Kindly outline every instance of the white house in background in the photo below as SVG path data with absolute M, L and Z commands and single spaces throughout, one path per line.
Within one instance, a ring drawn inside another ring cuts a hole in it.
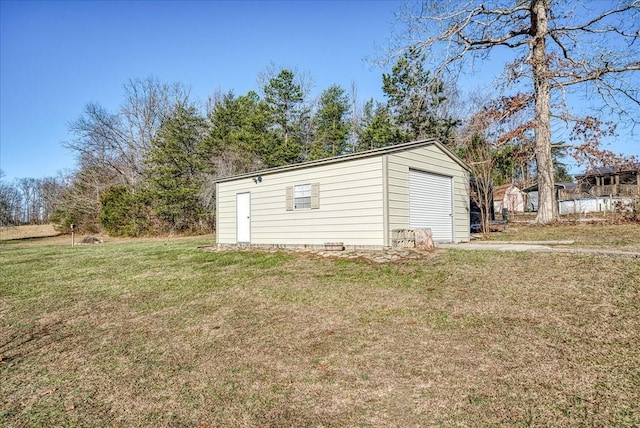
M 501 213 L 503 208 L 507 208 L 510 213 L 522 213 L 525 211 L 527 199 L 527 194 L 514 184 L 507 184 L 498 186 L 493 189 L 493 201 L 495 213 Z
M 346 248 L 363 247 L 378 248 L 392 246 L 392 231 L 400 229 L 431 228 L 435 242 L 460 242 L 469 240 L 469 174 L 466 165 L 437 140 L 422 140 L 354 154 L 274 168 L 222 179 L 216 183 L 216 241 L 217 245 L 323 246 L 327 243 L 342 242 Z

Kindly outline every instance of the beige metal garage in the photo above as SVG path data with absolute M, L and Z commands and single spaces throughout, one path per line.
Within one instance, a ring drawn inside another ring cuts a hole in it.
M 329 242 L 342 242 L 347 247 L 371 247 L 378 248 L 392 245 L 392 231 L 398 229 L 431 228 L 436 242 L 460 242 L 469 240 L 469 214 L 468 169 L 453 153 L 436 140 L 422 140 L 354 154 L 265 170 L 223 179 L 216 183 L 216 242 L 220 245 L 243 244 L 289 246 L 322 246 Z

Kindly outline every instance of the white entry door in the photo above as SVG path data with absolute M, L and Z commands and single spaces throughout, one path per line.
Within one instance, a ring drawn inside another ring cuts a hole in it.
M 237 196 L 237 243 L 251 243 L 251 222 L 250 218 L 251 214 L 251 202 L 250 193 L 238 193 Z
M 441 242 L 453 242 L 453 217 L 452 194 L 452 178 L 450 177 L 426 173 L 421 171 L 410 170 L 409 174 L 410 228 L 430 228 L 432 232 L 434 241 Z

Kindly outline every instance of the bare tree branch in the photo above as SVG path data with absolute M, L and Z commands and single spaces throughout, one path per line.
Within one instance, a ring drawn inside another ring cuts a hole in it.
M 487 58 L 489 53 L 499 47 L 507 47 L 525 59 L 507 66 L 507 82 L 519 83 L 521 78 L 528 77 L 535 96 L 535 117 L 531 122 L 535 127 L 538 176 L 547 180 L 540 188 L 542 201 L 538 217 L 541 222 L 551 221 L 555 216 L 555 208 L 550 156 L 552 115 L 550 101 L 555 93 L 561 95 L 567 105 L 565 94 L 579 89 L 584 94 L 600 96 L 602 105 L 633 122 L 640 120 L 636 109 L 640 104 L 639 85 L 628 80 L 640 70 L 640 50 L 632 48 L 640 37 L 640 0 L 619 0 L 609 3 L 584 1 L 562 2 L 551 0 L 519 0 L 514 3 L 504 0 L 487 1 L 480 5 L 473 1 L 465 2 L 426 0 L 417 13 L 404 14 L 409 48 L 423 51 L 434 65 L 434 77 L 447 73 L 459 73 L 475 60 Z

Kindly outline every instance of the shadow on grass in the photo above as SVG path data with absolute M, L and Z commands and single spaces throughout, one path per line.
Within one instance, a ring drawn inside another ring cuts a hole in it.
M 14 238 L 4 239 L 0 238 L 0 243 L 10 243 L 31 242 L 36 242 L 40 240 L 44 240 L 59 237 L 64 235 L 62 233 L 58 233 L 56 234 L 42 236 L 28 237 Z
M 71 334 L 59 334 L 63 326 L 62 321 L 57 321 L 52 323 L 34 328 L 28 332 L 16 331 L 12 333 L 6 338 L 0 339 L 0 364 L 12 362 L 19 360 L 47 346 L 68 338 Z

